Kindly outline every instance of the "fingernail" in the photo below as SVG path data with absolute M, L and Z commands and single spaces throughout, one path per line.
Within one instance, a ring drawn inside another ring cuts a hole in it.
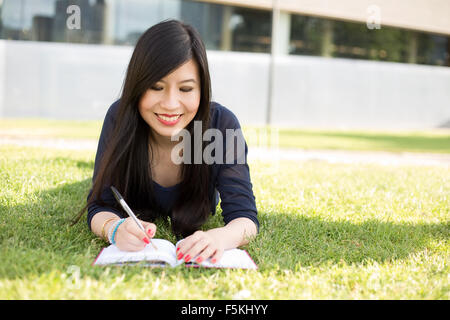
M 184 260 L 186 261 L 184 262 L 189 262 L 191 258 L 190 255 L 187 255 Z
M 182 260 L 183 255 L 183 254 L 184 253 L 180 252 L 177 257 L 179 261 L 181 258 Z
M 176 251 L 177 252 L 181 249 L 179 248 L 177 248 Z
M 210 260 L 212 261 L 211 262 L 214 264 L 218 261 L 214 258 Z
M 198 257 L 196 260 L 197 263 L 201 263 L 203 260 L 203 258 L 202 257 Z
M 149 238 L 144 237 L 142 240 L 147 244 L 148 244 L 151 242 L 147 239 Z
M 148 233 L 151 237 L 153 234 L 153 233 L 152 229 L 150 229 L 149 228 Z

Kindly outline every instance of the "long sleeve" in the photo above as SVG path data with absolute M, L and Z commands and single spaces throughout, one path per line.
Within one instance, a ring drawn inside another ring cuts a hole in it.
M 253 193 L 249 167 L 247 163 L 247 159 L 248 147 L 245 141 L 243 134 L 237 134 L 237 138 L 233 137 L 234 143 L 229 138 L 227 142 L 227 132 L 239 132 L 238 129 L 241 129 L 239 122 L 235 115 L 228 109 L 222 107 L 220 111 L 221 115 L 218 120 L 218 125 L 224 136 L 224 163 L 219 165 L 216 183 L 216 187 L 220 194 L 222 213 L 225 224 L 237 218 L 243 217 L 248 218 L 254 222 L 259 233 L 259 222 L 257 218 L 257 210 L 255 201 L 255 197 Z M 241 147 L 238 146 L 241 142 Z
M 106 114 L 103 124 L 96 153 L 94 171 L 92 180 L 94 181 L 99 168 L 100 162 L 105 151 L 114 125 L 114 117 L 117 111 L 118 105 L 118 101 L 117 101 L 111 105 Z M 107 205 L 103 206 L 96 202 L 92 203 L 88 208 L 87 221 L 89 228 L 91 228 L 91 223 L 93 216 L 97 213 L 101 211 L 107 211 L 112 212 L 116 214 L 120 217 L 123 217 L 121 211 L 115 208 L 116 201 L 110 189 L 106 188 L 102 193 L 100 197 Z M 92 194 L 92 188 L 89 193 L 88 197 Z

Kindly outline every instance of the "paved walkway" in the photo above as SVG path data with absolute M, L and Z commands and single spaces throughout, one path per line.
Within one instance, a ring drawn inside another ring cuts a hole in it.
M 386 165 L 425 165 L 450 167 L 450 154 L 417 153 L 405 152 L 396 153 L 392 152 L 358 151 L 328 150 L 279 149 L 255 148 L 249 148 L 248 161 L 257 160 L 272 161 L 285 160 L 308 161 L 325 161 L 331 163 L 370 163 Z M 95 151 L 97 147 L 97 140 L 79 140 L 67 139 L 45 138 L 37 138 L 6 136 L 0 136 L 0 145 L 6 145 L 31 146 L 75 150 L 90 150 Z
M 367 151 L 328 150 L 314 150 L 292 149 L 280 149 L 276 150 L 260 149 L 249 149 L 249 159 L 252 158 L 264 160 L 287 160 L 310 161 L 314 160 L 319 161 L 326 161 L 330 163 L 370 163 L 386 165 L 426 165 L 450 167 L 450 154 L 417 153 L 407 152 L 399 152 Z

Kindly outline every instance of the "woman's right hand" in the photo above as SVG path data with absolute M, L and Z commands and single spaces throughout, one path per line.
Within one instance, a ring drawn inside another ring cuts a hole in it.
M 143 249 L 146 245 L 150 243 L 149 239 L 153 238 L 156 232 L 156 225 L 152 223 L 140 220 L 139 220 L 143 226 L 145 230 L 145 232 L 140 229 L 135 222 L 131 217 L 125 219 L 125 220 L 118 228 L 115 235 L 115 244 L 120 250 L 125 251 L 139 251 Z

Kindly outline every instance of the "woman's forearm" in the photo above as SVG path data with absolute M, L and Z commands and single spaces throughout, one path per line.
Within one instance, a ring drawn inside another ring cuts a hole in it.
M 107 231 L 112 222 L 118 219 L 120 219 L 117 215 L 111 212 L 106 211 L 103 211 L 96 213 L 93 217 L 91 221 L 91 229 L 93 233 L 102 238 L 103 238 L 102 234 L 102 227 L 105 234 L 105 231 Z M 113 220 L 112 218 L 117 218 Z M 104 238 L 106 241 L 107 239 Z
M 225 250 L 239 247 L 247 244 L 251 238 L 255 237 L 257 233 L 257 229 L 255 223 L 251 220 L 247 218 L 237 218 L 228 223 L 226 226 L 205 231 L 210 234 L 215 238 L 222 242 L 222 245 Z

